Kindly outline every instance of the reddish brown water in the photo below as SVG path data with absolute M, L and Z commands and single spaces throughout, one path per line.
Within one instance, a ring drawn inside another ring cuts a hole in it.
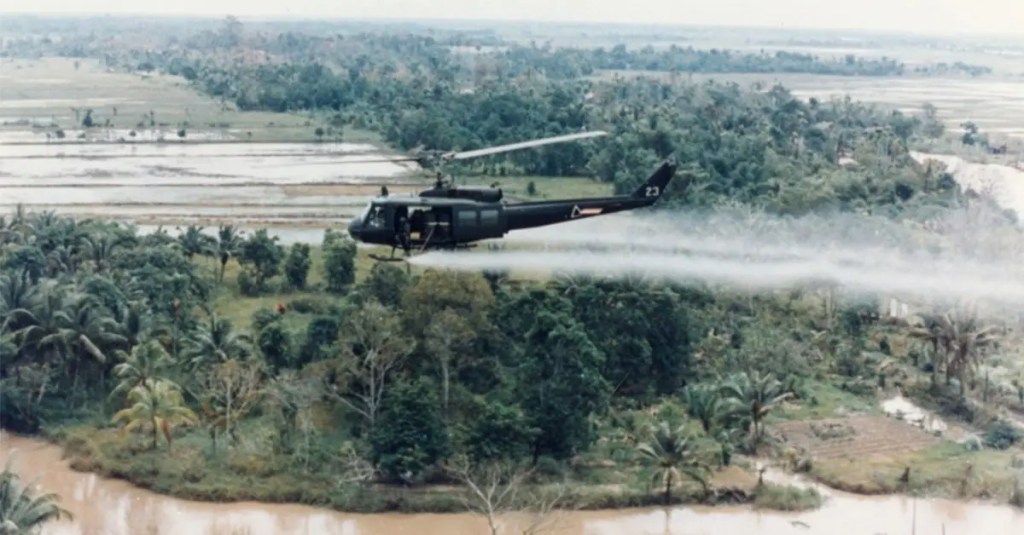
M 185 533 L 217 535 L 300 534 L 379 535 L 391 534 L 464 535 L 487 533 L 483 518 L 467 514 L 349 514 L 303 506 L 254 503 L 205 503 L 176 499 L 136 488 L 127 483 L 71 470 L 60 457 L 59 448 L 42 441 L 6 434 L 0 435 L 0 463 L 14 455 L 16 468 L 27 480 L 35 479 L 42 490 L 59 493 L 63 505 L 75 515 L 74 520 L 50 524 L 43 533 L 120 535 Z M 819 533 L 833 535 L 911 534 L 916 525 L 916 534 L 980 535 L 1019 534 L 1024 532 L 1024 512 L 1000 505 L 909 498 L 900 496 L 865 497 L 825 490 L 827 502 L 820 510 L 803 513 L 760 512 L 747 507 L 689 507 L 560 513 L 546 520 L 547 532 L 568 535 L 658 534 L 695 535 L 748 534 L 773 535 Z M 502 533 L 518 533 L 529 520 L 518 514 L 502 519 Z

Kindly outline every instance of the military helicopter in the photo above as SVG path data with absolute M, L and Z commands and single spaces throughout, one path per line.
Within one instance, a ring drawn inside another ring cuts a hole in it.
M 676 164 L 669 160 L 662 162 L 644 183 L 631 194 L 619 196 L 509 203 L 498 187 L 458 186 L 440 170 L 444 163 L 552 144 L 607 135 L 605 131 L 592 131 L 551 137 L 463 152 L 430 152 L 408 157 L 365 161 L 384 161 L 391 162 L 414 161 L 436 170 L 437 178 L 434 186 L 415 195 L 389 195 L 386 186 L 382 186 L 380 195 L 370 201 L 361 214 L 349 223 L 348 232 L 353 239 L 368 244 L 391 246 L 391 257 L 371 255 L 377 261 L 403 261 L 401 257 L 395 257 L 396 250 L 401 249 L 406 255 L 436 249 L 454 249 L 471 247 L 481 240 L 500 238 L 510 231 L 543 226 L 650 206 L 660 198 L 676 171 Z

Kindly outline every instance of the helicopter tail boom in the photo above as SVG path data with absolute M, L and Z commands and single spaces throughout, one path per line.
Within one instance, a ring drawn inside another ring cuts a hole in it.
M 665 188 L 675 174 L 676 166 L 674 163 L 666 161 L 648 178 L 648 180 L 634 191 L 631 196 L 632 198 L 647 199 L 653 203 L 664 194 Z
M 630 195 L 600 198 L 570 199 L 510 204 L 505 208 L 507 219 L 507 231 L 536 227 L 578 219 L 603 215 L 649 206 L 653 204 L 663 195 L 665 188 L 675 174 L 676 167 L 674 163 L 667 161 L 662 163 L 646 182 Z

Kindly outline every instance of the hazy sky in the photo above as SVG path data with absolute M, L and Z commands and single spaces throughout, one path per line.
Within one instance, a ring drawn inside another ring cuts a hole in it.
M 265 16 L 367 18 L 439 18 L 661 23 L 761 26 L 781 28 L 831 28 L 909 31 L 935 33 L 999 33 L 1024 35 L 1024 0 L 210 0 L 129 1 L 123 0 L 0 0 L 0 12 L 77 13 L 150 13 L 154 14 Z

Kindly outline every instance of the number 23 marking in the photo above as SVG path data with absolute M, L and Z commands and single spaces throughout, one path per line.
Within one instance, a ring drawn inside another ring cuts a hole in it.
M 645 195 L 648 197 L 654 197 L 659 195 L 659 187 L 655 186 L 647 186 Z

